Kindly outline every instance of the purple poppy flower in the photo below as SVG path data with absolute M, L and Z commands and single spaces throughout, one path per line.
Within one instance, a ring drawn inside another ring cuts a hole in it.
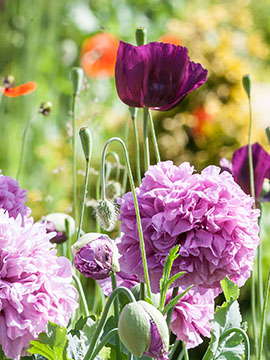
M 255 196 L 257 200 L 260 198 L 263 188 L 264 179 L 270 179 L 270 156 L 259 143 L 252 144 L 252 152 L 254 172 Z M 250 187 L 250 176 L 249 169 L 248 148 L 248 144 L 234 151 L 231 167 L 231 172 L 235 180 L 247 194 L 251 194 Z M 229 171 L 227 166 L 223 169 Z M 269 196 L 265 196 L 265 200 L 268 199 Z
M 118 259 L 119 256 L 117 247 L 113 241 L 108 236 L 104 234 L 94 233 L 87 233 L 80 238 L 72 247 L 72 249 L 74 256 L 74 264 L 77 270 L 86 277 L 89 277 L 97 280 L 104 279 L 110 276 L 112 272 L 116 272 L 120 271 Z
M 190 61 L 187 48 L 180 46 L 159 42 L 154 42 L 140 46 L 134 46 L 124 42 L 120 42 L 117 57 L 115 73 L 116 77 L 116 86 L 119 97 L 126 104 L 133 107 L 148 107 L 157 110 L 165 111 L 170 109 L 177 105 L 188 93 L 198 88 L 206 81 L 207 75 L 207 70 L 203 68 L 200 64 Z

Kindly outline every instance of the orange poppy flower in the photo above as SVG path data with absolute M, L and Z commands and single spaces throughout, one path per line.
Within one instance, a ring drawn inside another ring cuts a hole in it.
M 34 91 L 36 88 L 37 87 L 35 82 L 28 82 L 15 87 L 5 87 L 1 89 L 0 89 L 4 96 L 11 97 L 16 97 L 28 94 Z
M 182 43 L 180 38 L 175 35 L 169 33 L 167 34 L 166 34 L 160 37 L 159 41 L 161 42 L 168 43 L 176 45 L 178 45 L 178 47 Z
M 81 54 L 81 65 L 88 77 L 110 77 L 114 75 L 114 70 L 119 42 L 112 34 L 108 33 L 100 33 L 86 39 L 83 44 Z

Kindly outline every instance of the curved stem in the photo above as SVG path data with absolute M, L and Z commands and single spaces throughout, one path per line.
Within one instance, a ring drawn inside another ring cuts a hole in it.
M 250 346 L 249 339 L 246 333 L 243 329 L 239 328 L 230 328 L 222 334 L 219 341 L 221 342 L 225 340 L 225 338 L 229 336 L 232 333 L 236 333 L 234 332 L 241 334 L 244 340 L 245 346 L 245 360 L 250 360 Z
M 114 302 L 114 316 L 115 318 L 116 326 L 118 326 L 119 314 L 119 299 L 117 295 Z M 120 340 L 118 334 L 116 337 L 116 355 L 117 359 L 121 360 L 121 355 Z M 112 273 L 111 278 L 112 288 L 113 292 L 117 287 L 116 277 L 115 273 Z
M 101 196 L 103 200 L 105 197 L 105 164 L 106 152 L 108 147 L 111 143 L 115 141 L 121 144 L 124 152 L 126 165 L 132 194 L 133 196 L 134 205 L 136 216 L 137 226 L 139 238 L 140 247 L 142 260 L 144 273 L 144 278 L 146 285 L 147 291 L 147 295 L 151 300 L 151 287 L 146 254 L 142 226 L 138 201 L 130 164 L 128 151 L 124 141 L 119 138 L 115 137 L 110 139 L 105 143 L 102 154 L 101 177 Z
M 140 146 L 138 130 L 137 117 L 137 110 L 133 116 L 132 115 L 132 120 L 133 128 L 135 139 L 136 159 L 136 165 L 137 183 L 140 184 L 141 182 L 141 177 L 140 158 Z
M 89 360 L 95 359 L 96 355 L 97 356 L 104 346 L 106 346 L 106 345 L 111 338 L 116 335 L 118 338 L 118 328 L 113 328 L 115 329 L 111 329 L 104 337 L 100 343 L 96 348 L 96 349 L 90 357 Z M 117 358 L 117 360 L 119 359 L 121 358 Z
M 77 145 L 76 128 L 76 113 L 75 115 L 76 107 L 76 102 L 77 98 L 76 94 L 73 94 L 72 99 L 72 110 L 71 108 L 72 114 L 72 177 L 73 197 L 73 214 L 76 224 L 77 222 L 77 171 L 76 152 Z
M 90 314 L 89 313 L 88 306 L 84 292 L 81 282 L 79 278 L 76 274 L 73 274 L 73 278 L 76 284 L 76 286 L 80 295 L 80 297 L 82 301 L 83 306 L 85 314 L 85 317 L 89 317 Z
M 122 287 L 118 287 L 117 289 L 113 291 L 108 300 L 104 308 L 102 315 L 100 319 L 96 330 L 93 336 L 91 341 L 87 352 L 83 360 L 88 360 L 88 359 L 92 354 L 95 350 L 97 342 L 105 324 L 106 318 L 107 320 L 108 313 L 113 302 L 115 298 L 118 294 L 122 293 L 127 296 L 130 301 L 132 302 L 136 302 L 136 300 L 131 291 L 126 288 Z
M 16 176 L 16 180 L 19 180 L 23 167 L 25 152 L 26 145 L 28 132 L 29 132 L 30 126 L 32 122 L 32 120 L 33 119 L 29 118 L 26 123 L 23 131 L 21 147 L 20 154 L 19 164 Z
M 150 153 L 149 148 L 148 123 L 148 108 L 144 108 L 143 111 L 143 125 L 144 143 L 144 158 L 145 172 L 147 171 L 150 165 Z
M 96 198 L 97 202 L 100 197 L 100 184 L 101 180 L 100 179 L 100 174 L 97 179 L 96 188 Z M 100 233 L 100 226 L 97 220 L 96 223 L 96 232 L 99 233 Z
M 160 154 L 157 140 L 155 130 L 154 124 L 151 112 L 148 108 L 149 119 L 150 121 L 150 129 L 154 146 L 155 155 L 156 157 L 156 161 L 159 162 L 161 161 L 160 156 Z
M 260 335 L 259 340 L 259 353 L 258 360 L 260 360 L 262 359 L 263 349 L 264 339 L 264 335 L 266 319 L 266 312 L 269 299 L 270 291 L 270 270 L 269 272 L 267 282 L 266 294 L 263 306 L 263 309 L 261 321 Z
M 113 151 L 112 152 L 108 152 L 106 155 L 106 159 L 110 156 L 111 156 L 114 158 L 116 165 L 117 163 L 116 179 L 118 182 L 119 180 L 120 174 L 120 170 L 121 166 L 120 159 L 117 153 Z

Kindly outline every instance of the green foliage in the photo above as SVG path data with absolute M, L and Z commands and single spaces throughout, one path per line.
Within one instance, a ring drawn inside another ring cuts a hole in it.
M 241 316 L 238 303 L 235 299 L 235 301 L 226 302 L 221 306 L 217 308 L 214 318 L 210 344 L 202 360 L 242 360 L 244 355 L 245 351 L 244 345 L 242 344 L 243 338 L 242 334 L 236 331 L 229 333 L 230 329 L 240 329 L 241 332 L 241 326 L 242 318 Z
M 67 332 L 66 328 L 64 328 L 52 323 L 49 323 L 47 329 L 47 333 L 40 333 L 38 340 L 31 341 L 31 345 L 27 352 L 34 354 L 38 354 L 44 357 L 49 360 L 56 360 L 54 359 L 62 360 L 71 360 L 67 358 L 66 351 L 68 342 L 67 337 Z
M 236 284 L 226 277 L 220 282 L 226 301 L 228 302 L 239 299 L 238 298 L 240 293 L 240 290 Z

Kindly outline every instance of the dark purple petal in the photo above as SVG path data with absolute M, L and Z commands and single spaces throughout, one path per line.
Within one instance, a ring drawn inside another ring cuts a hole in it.
M 151 321 L 151 330 L 150 328 L 151 334 L 151 342 L 148 350 L 143 354 L 145 355 L 153 358 L 159 360 L 169 360 L 168 355 L 164 349 L 164 347 L 161 336 L 160 335 L 157 326 L 154 321 Z
M 178 104 L 188 93 L 202 85 L 206 81 L 207 75 L 207 70 L 203 69 L 201 65 L 190 61 L 188 55 L 188 50 L 184 47 L 158 42 L 153 42 L 146 45 L 138 46 L 134 46 L 120 41 L 117 58 L 116 67 L 116 85 L 118 94 L 121 100 L 129 106 L 142 107 L 148 107 L 157 110 L 169 110 Z
M 116 82 L 116 86 L 118 94 L 121 100 L 126 104 L 133 107 L 143 107 L 143 82 L 144 78 L 145 66 L 141 52 L 141 47 L 136 47 L 124 42 L 120 42 L 118 50 L 117 57 L 115 72 Z
M 254 168 L 255 191 L 255 195 L 257 199 L 258 199 L 262 191 L 264 179 L 270 179 L 270 156 L 263 148 L 260 144 L 256 143 L 252 145 L 253 164 Z M 250 194 L 250 177 L 249 172 L 248 149 L 248 145 L 247 145 L 240 148 L 234 152 L 232 160 L 232 172 L 235 180 L 241 187 L 246 193 Z

